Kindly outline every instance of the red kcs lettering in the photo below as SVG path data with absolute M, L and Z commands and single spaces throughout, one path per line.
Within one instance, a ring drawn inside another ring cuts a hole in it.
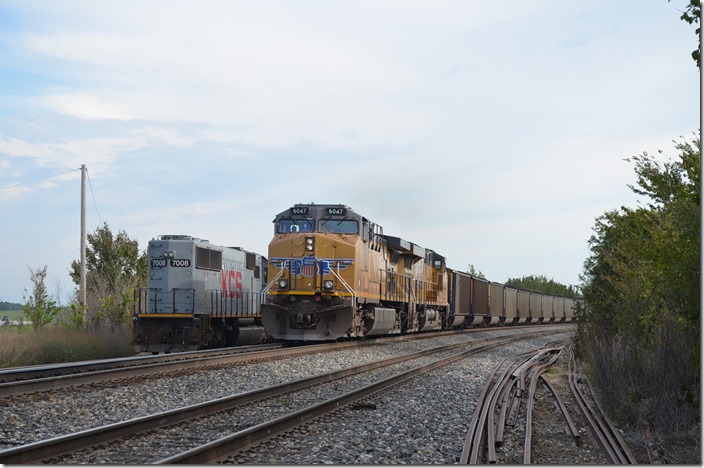
M 238 271 L 236 272 L 232 270 L 224 270 L 223 268 L 222 272 L 221 277 L 223 296 L 227 298 L 235 298 L 240 299 L 243 297 L 242 290 L 242 272 Z M 237 292 L 233 291 L 233 277 L 234 279 L 234 286 Z

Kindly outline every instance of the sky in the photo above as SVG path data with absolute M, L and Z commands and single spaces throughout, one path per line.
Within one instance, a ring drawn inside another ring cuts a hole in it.
M 383 227 L 384 232 L 440 253 L 450 268 L 466 271 L 470 264 L 493 282 L 537 274 L 566 285 L 579 285 L 596 219 L 607 211 L 643 203 L 627 186 L 636 182 L 634 165 L 624 159 L 648 152 L 663 161 L 678 157 L 674 142 L 692 139 L 700 124 L 701 81 L 690 52 L 699 45 L 694 26 L 679 19 L 687 0 L 295 0 L 178 1 L 0 0 L 0 301 L 23 303 L 32 290 L 31 272 L 47 267 L 46 286 L 58 303 L 68 304 L 76 288 L 68 273 L 70 262 L 80 258 L 81 164 L 87 167 L 86 223 L 89 234 L 107 223 L 115 235 L 122 230 L 144 250 L 149 240 L 163 234 L 185 234 L 267 255 L 275 215 L 296 203 L 342 203 Z

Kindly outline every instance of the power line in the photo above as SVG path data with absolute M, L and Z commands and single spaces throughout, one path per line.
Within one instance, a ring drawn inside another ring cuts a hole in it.
M 101 227 L 103 225 L 102 220 L 100 216 L 99 212 L 93 191 L 91 182 L 90 177 L 87 170 L 86 171 L 86 175 L 88 179 L 89 186 L 94 203 L 95 208 L 100 222 Z
M 0 187 L 0 191 L 25 185 L 26 185 L 37 182 L 43 180 L 51 178 L 71 172 L 80 170 L 80 168 L 76 169 L 73 169 L 63 172 L 51 175 L 37 179 L 26 182 L 21 183 L 3 187 Z

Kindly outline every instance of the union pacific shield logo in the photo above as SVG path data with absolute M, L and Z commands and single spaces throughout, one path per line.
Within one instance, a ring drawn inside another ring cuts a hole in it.
M 314 257 L 303 257 L 301 261 L 300 268 L 300 274 L 304 277 L 312 277 L 316 272 L 316 263 Z
M 302 258 L 272 257 L 270 260 L 275 268 L 290 270 L 293 276 L 297 276 L 312 277 L 317 274 L 324 276 L 331 274 L 332 270 L 339 271 L 344 270 L 351 266 L 354 262 L 352 258 L 338 259 L 325 258 L 319 259 L 307 256 Z

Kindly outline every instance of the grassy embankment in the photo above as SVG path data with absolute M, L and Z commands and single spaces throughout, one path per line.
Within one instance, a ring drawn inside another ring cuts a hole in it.
M 7 326 L 0 326 L 0 368 L 67 362 L 128 356 L 134 354 L 129 331 L 125 328 L 117 331 L 101 330 L 97 331 L 69 330 L 56 327 L 53 323 L 46 326 L 40 332 L 35 332 L 31 325 Z M 15 320 L 22 321 L 25 317 L 22 311 L 0 311 L 0 318 L 7 315 L 10 321 Z

